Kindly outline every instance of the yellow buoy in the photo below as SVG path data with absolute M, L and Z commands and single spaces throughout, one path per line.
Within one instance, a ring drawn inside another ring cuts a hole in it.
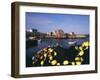
M 51 60 L 54 58 L 51 56 L 48 58 Z
M 56 65 L 57 63 L 56 59 L 55 61 L 54 59 L 51 63 L 52 65 Z
M 47 57 L 47 53 L 44 53 L 44 57 Z
M 42 59 L 41 64 L 42 65 L 44 65 L 44 61 Z
M 60 64 L 61 63 L 57 63 L 58 67 Z
M 43 52 L 47 52 L 47 49 L 46 48 L 42 49 L 45 51 Z
M 79 61 L 80 59 L 81 58 L 77 57 L 76 56 L 75 61 Z
M 83 58 L 81 56 L 81 62 L 83 62 Z
M 49 48 L 48 50 L 51 52 L 53 52 L 53 49 Z
M 76 65 L 81 65 L 81 63 L 82 62 L 78 61 L 77 60 Z
M 71 62 L 72 65 L 75 65 L 75 62 Z
M 75 49 L 78 50 L 78 46 L 75 46 Z
M 82 47 L 84 47 L 84 43 L 86 42 L 83 42 L 82 45 Z
M 81 56 L 83 56 L 84 52 L 82 51 L 80 51 L 79 54 Z
M 54 52 L 54 56 L 58 55 L 56 54 L 58 53 Z
M 68 60 L 65 60 L 63 63 L 63 65 L 67 65 L 69 63 Z
M 87 42 L 89 41 L 85 42 L 81 45 L 84 47 L 84 46 L 87 47 L 89 46 L 89 42 Z
M 89 44 L 88 40 L 85 44 L 86 48 L 87 46 L 88 48 Z
M 79 48 L 79 50 L 81 50 L 82 52 L 83 49 L 81 45 Z

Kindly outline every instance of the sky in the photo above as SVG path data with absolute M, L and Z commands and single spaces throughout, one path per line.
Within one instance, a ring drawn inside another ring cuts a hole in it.
M 79 34 L 89 34 L 89 15 L 83 15 L 69 14 L 60 14 L 46 13 L 38 13 L 30 12 L 26 12 L 25 16 L 26 18 L 26 30 L 31 28 L 36 29 L 40 32 L 47 33 L 47 32 L 51 32 L 56 30 L 61 29 L 66 33 L 76 32 L 74 33 Z

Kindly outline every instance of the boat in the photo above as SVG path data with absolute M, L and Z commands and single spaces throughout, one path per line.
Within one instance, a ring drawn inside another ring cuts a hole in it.
M 75 41 L 71 41 L 67 43 L 70 45 L 75 45 L 77 43 Z
M 41 43 L 41 39 L 37 40 L 39 45 Z

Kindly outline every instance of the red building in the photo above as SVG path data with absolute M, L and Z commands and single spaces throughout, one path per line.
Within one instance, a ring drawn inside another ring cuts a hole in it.
M 55 33 L 55 37 L 58 38 L 64 38 L 65 37 L 64 32 L 63 30 L 59 29 L 60 30 L 56 30 Z

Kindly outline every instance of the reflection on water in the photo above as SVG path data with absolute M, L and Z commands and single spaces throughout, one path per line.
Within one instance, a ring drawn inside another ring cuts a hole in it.
M 58 44 L 63 47 L 66 48 L 70 47 L 71 46 L 67 43 L 71 42 L 75 42 L 77 45 L 81 45 L 83 42 L 88 41 L 89 41 L 89 38 L 86 38 L 82 39 L 43 39 L 40 41 L 38 41 L 38 45 L 34 47 L 30 48 L 27 49 L 27 55 L 29 52 L 29 54 L 33 53 L 32 54 L 43 48 L 50 46 L 48 45 L 53 46 L 58 45 Z

